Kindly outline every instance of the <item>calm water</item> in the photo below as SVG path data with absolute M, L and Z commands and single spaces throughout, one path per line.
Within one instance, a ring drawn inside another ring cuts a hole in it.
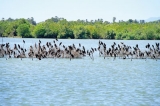
M 68 105 L 70 106 L 74 105 L 83 106 L 144 106 L 160 106 L 160 60 L 156 60 L 148 59 L 147 61 L 140 59 L 135 59 L 131 61 L 130 59 L 123 60 L 117 58 L 114 62 L 112 58 L 104 59 L 98 56 L 98 53 L 94 53 L 94 61 L 87 57 L 80 59 L 74 59 L 70 61 L 69 59 L 55 59 L 57 60 L 51 58 L 39 60 L 37 59 L 32 60 L 28 58 L 22 60 L 12 58 L 7 60 L 4 58 L 0 58 L 0 106 L 8 106 L 13 105 L 17 106 L 22 105 L 26 106 L 31 105 L 43 106 L 47 105 L 54 106 L 64 106 Z M 77 47 L 79 43 L 89 49 L 92 47 L 98 47 L 98 40 L 59 40 L 65 45 L 70 45 L 74 43 Z M 118 43 L 123 42 L 128 45 L 133 46 L 139 43 L 139 47 L 144 50 L 147 43 L 154 44 L 159 41 L 131 41 L 101 40 L 109 46 L 114 42 Z M 9 42 L 12 47 L 15 42 L 23 45 L 22 39 L 18 39 L 4 38 L 3 42 Z M 25 43 L 24 47 L 28 49 L 30 45 L 38 41 L 39 39 L 25 39 L 26 43 Z M 48 41 L 53 41 L 53 39 L 41 39 L 44 44 Z M 0 39 L 0 44 L 2 43 Z

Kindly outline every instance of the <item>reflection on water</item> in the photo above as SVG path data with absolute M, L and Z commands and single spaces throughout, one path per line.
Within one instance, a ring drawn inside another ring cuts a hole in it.
M 87 57 L 80 59 L 74 59 L 70 61 L 69 59 L 51 59 L 53 58 L 39 60 L 37 59 L 32 60 L 28 58 L 22 60 L 13 58 L 6 60 L 4 58 L 0 58 L 0 101 L 2 106 L 15 105 L 66 105 L 87 105 L 102 105 L 109 106 L 107 105 L 119 106 L 130 105 L 134 106 L 141 105 L 158 106 L 160 103 L 160 60 L 154 60 L 150 59 L 146 60 L 136 59 L 132 61 L 128 59 L 124 60 L 120 59 L 113 60 L 113 58 L 107 58 L 105 59 L 95 54 L 95 58 L 94 61 Z M 93 47 L 97 47 L 98 40 L 63 40 L 61 41 L 67 45 L 80 43 L 88 48 Z M 126 44 L 135 46 L 137 43 L 143 48 L 145 44 L 149 43 L 153 44 L 158 41 L 124 41 Z M 20 43 L 23 39 L 4 39 L 4 42 L 7 41 L 13 44 L 16 43 Z M 25 47 L 26 46 L 38 41 L 38 39 L 25 39 L 26 43 Z M 111 40 L 104 40 L 109 46 L 114 42 Z M 43 39 L 42 43 L 49 40 Z M 117 43 L 121 41 L 116 41 Z

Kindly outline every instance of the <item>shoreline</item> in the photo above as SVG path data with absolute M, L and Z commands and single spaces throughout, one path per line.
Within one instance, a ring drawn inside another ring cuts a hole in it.
M 126 39 L 74 39 L 77 40 L 118 40 L 118 41 L 122 40 L 127 41 Z M 57 39 L 55 38 L 29 38 L 15 37 L 2 37 L 5 38 L 14 38 L 27 39 Z M 147 40 L 154 41 L 155 40 L 155 41 L 159 39 L 150 40 L 151 39 L 139 39 L 141 40 L 137 39 L 130 39 L 133 40 L 139 40 L 137 41 L 143 40 Z M 58 38 L 61 39 L 65 39 L 63 38 Z M 2 38 L 1 36 L 0 39 Z M 67 40 L 66 38 L 65 40 Z M 70 40 L 69 38 L 68 40 Z M 73 38 L 72 40 L 74 40 Z M 129 41 L 129 40 L 128 39 L 128 41 Z

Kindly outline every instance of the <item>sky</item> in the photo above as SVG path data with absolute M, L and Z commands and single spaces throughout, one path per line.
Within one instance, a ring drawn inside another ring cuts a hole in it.
M 8 20 L 9 17 L 14 19 L 19 18 L 23 18 L 27 19 L 28 18 L 33 17 L 36 22 L 41 22 L 52 17 L 58 16 L 59 17 L 67 19 L 69 21 L 75 21 L 79 19 L 84 20 L 91 20 L 102 19 L 106 21 L 112 22 L 114 16 L 115 18 L 116 16 L 116 21 L 122 20 L 126 21 L 129 19 L 145 20 L 151 17 L 160 17 L 160 0 L 0 0 L 0 19 L 4 18 Z

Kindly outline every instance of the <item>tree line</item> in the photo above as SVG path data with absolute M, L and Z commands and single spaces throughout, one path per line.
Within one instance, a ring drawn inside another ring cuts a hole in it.
M 130 19 L 127 21 L 120 20 L 119 22 L 115 22 L 116 18 L 117 17 L 113 17 L 113 22 L 111 23 L 107 21 L 103 21 L 103 19 L 92 20 L 88 21 L 86 18 L 86 20 L 82 20 L 78 19 L 77 21 L 68 21 L 64 18 L 60 18 L 56 16 L 46 20 L 44 22 L 36 23 L 36 22 L 33 17 L 26 19 L 23 18 L 19 19 L 14 19 L 10 18 L 6 19 L 2 18 L 0 21 L 0 36 L 7 37 L 12 37 L 33 38 L 51 38 L 72 39 L 107 39 L 128 40 L 160 40 L 160 20 L 146 23 L 143 19 L 139 21 Z

